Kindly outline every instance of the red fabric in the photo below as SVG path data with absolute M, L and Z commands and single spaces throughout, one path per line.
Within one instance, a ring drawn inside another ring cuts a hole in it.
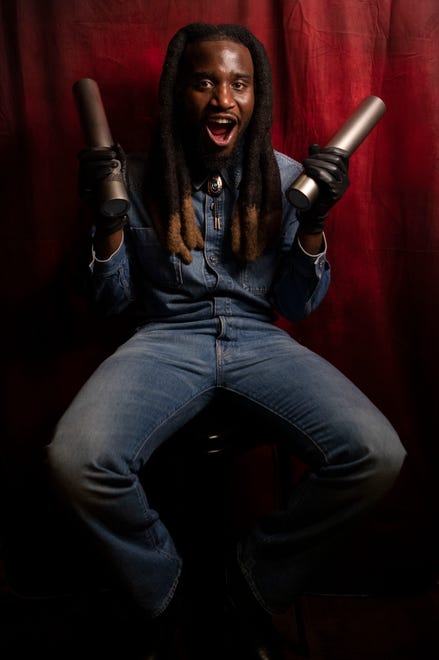
M 0 146 L 2 157 L 2 294 L 5 391 L 4 419 L 6 458 L 21 468 L 48 439 L 52 426 L 82 383 L 113 342 L 106 325 L 89 322 L 75 280 L 84 230 L 76 193 L 76 154 L 83 144 L 71 90 L 73 83 L 84 76 L 96 79 L 100 86 L 114 138 L 128 151 L 143 148 L 156 111 L 157 82 L 168 39 L 185 23 L 195 21 L 244 23 L 264 42 L 272 61 L 275 96 L 275 120 L 272 134 L 275 147 L 301 160 L 311 142 L 326 142 L 365 96 L 373 93 L 386 101 L 387 113 L 351 158 L 351 188 L 332 213 L 326 230 L 333 273 L 332 287 L 320 309 L 304 322 L 295 325 L 280 321 L 293 335 L 330 360 L 356 382 L 389 417 L 409 451 L 412 475 L 404 505 L 431 524 L 437 514 L 437 412 L 438 398 L 439 168 L 439 13 L 436 0 L 372 0 L 368 2 L 308 0 L 223 0 L 214 4 L 199 0 L 177 0 L 170 3 L 152 0 L 3 0 L 0 48 Z

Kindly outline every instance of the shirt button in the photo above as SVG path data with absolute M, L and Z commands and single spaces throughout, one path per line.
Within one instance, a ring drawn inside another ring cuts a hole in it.
M 214 264 L 216 263 L 216 259 L 215 255 L 210 255 L 209 259 L 210 261 L 210 263 Z

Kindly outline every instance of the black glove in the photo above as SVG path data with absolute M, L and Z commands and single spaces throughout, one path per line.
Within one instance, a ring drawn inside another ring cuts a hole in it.
M 115 144 L 110 147 L 86 147 L 78 153 L 79 168 L 78 175 L 78 191 L 79 197 L 85 200 L 94 212 L 96 227 L 96 231 L 103 235 L 107 235 L 114 232 L 123 227 L 126 221 L 126 216 L 106 217 L 99 212 L 99 188 L 102 181 L 111 175 L 113 176 L 119 174 L 125 179 L 126 167 L 126 156 L 120 144 Z
M 322 148 L 316 144 L 309 146 L 309 156 L 303 161 L 304 173 L 315 181 L 319 188 L 319 196 L 312 206 L 306 211 L 298 211 L 298 218 L 300 227 L 305 234 L 316 234 L 323 231 L 328 212 L 335 203 L 340 200 L 350 184 L 348 176 L 348 169 L 349 161 L 347 151 L 334 147 L 326 147 Z

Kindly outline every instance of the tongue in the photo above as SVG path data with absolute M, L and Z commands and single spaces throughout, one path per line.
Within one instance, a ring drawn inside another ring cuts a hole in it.
M 230 129 L 230 127 L 225 125 L 211 124 L 210 123 L 209 128 L 210 132 L 216 137 L 218 138 L 222 138 L 224 139 L 228 133 Z
M 227 144 L 230 135 L 233 128 L 233 124 L 221 124 L 214 122 L 208 123 L 209 132 L 212 140 L 219 146 Z

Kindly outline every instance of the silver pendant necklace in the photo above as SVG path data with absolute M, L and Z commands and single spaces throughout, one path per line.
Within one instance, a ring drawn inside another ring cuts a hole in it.
M 221 229 L 221 219 L 217 211 L 217 204 L 216 199 L 221 193 L 223 189 L 223 183 L 220 175 L 209 177 L 207 184 L 207 191 L 209 195 L 213 198 L 210 207 L 212 211 L 214 222 L 214 229 L 219 230 Z
M 207 190 L 209 195 L 215 197 L 219 195 L 222 191 L 223 187 L 223 183 L 220 175 L 216 176 L 213 176 L 208 179 Z

